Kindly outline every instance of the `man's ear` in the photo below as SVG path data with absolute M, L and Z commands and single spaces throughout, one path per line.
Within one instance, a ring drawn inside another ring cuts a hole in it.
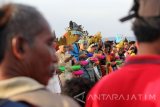
M 139 42 L 134 43 L 136 44 L 137 49 L 139 49 Z
M 26 40 L 23 38 L 19 36 L 15 37 L 14 37 L 11 42 L 11 49 L 13 53 L 13 54 L 16 58 L 20 60 L 24 59 L 24 56 L 27 50 L 27 45 L 28 47 Z

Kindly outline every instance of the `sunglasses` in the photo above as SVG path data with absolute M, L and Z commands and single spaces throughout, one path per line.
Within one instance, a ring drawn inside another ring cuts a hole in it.
M 68 48 L 68 46 L 64 46 L 64 48 Z
M 87 45 L 87 43 L 82 44 L 85 45 Z

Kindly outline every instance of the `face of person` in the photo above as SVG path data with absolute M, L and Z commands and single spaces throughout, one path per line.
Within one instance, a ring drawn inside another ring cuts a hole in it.
M 87 49 L 87 43 L 84 43 L 80 44 L 80 49 L 85 50 Z
M 123 54 L 123 50 L 125 49 L 121 48 L 120 48 L 118 53 L 121 54 Z
M 71 45 L 68 46 L 68 51 L 72 51 L 73 50 L 73 46 Z
M 113 53 L 116 53 L 118 51 L 116 47 L 113 47 L 112 49 Z
M 64 53 L 68 50 L 68 47 L 64 45 L 63 45 L 59 47 L 59 50 Z
M 127 45 L 126 43 L 124 46 L 125 49 L 128 49 L 129 47 L 128 43 Z
M 76 41 L 79 41 L 80 37 L 80 35 L 75 34 L 74 36 L 76 37 Z
M 27 69 L 29 73 L 28 75 L 32 78 L 36 80 L 42 84 L 47 85 L 50 78 L 55 70 L 54 66 L 57 62 L 57 56 L 55 54 L 55 49 L 53 47 L 53 42 L 55 38 L 55 34 L 54 36 L 49 29 L 50 28 L 45 28 L 43 32 L 35 37 L 35 39 L 26 56 L 25 62 L 26 68 Z
M 100 48 L 103 44 L 102 40 L 101 39 L 98 43 L 98 45 Z
M 98 47 L 95 46 L 91 47 L 91 52 L 95 52 L 97 48 Z
M 104 47 L 103 51 L 106 53 L 109 53 L 110 47 Z

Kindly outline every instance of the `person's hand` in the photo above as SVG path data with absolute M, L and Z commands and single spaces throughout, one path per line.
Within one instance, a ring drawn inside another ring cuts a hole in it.
M 83 54 L 78 57 L 80 58 L 87 58 L 87 55 L 85 54 Z
M 56 72 L 56 74 L 60 75 L 62 73 L 61 70 L 57 69 Z
M 69 56 L 71 57 L 66 58 L 64 62 L 66 63 L 70 61 L 73 57 L 74 56 Z
M 101 65 L 102 69 L 107 69 L 107 65 Z
M 116 65 L 116 62 L 111 62 L 111 65 Z
M 80 65 L 80 62 L 78 61 L 73 65 Z

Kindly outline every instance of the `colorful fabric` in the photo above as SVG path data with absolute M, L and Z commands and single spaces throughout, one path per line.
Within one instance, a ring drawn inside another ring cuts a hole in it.
M 96 81 L 96 79 L 94 71 L 93 65 L 90 61 L 88 64 L 89 65 L 82 66 L 82 71 L 83 69 L 84 73 L 82 76 L 83 77 L 89 79 L 94 82 Z M 85 54 L 89 53 L 88 52 L 84 50 L 79 52 L 81 53 L 79 55 Z M 87 60 L 87 58 L 83 58 L 81 59 L 80 60 L 80 61 Z
M 58 51 L 57 50 L 56 54 L 58 58 L 58 66 L 60 67 L 61 66 L 65 66 L 66 68 L 66 70 L 62 73 L 59 75 L 62 86 L 64 86 L 66 80 L 68 80 L 72 78 L 72 75 L 70 67 L 71 65 L 71 61 L 67 62 L 64 62 L 66 58 L 70 57 L 71 55 L 67 53 L 65 53 L 65 54 Z
M 108 74 L 112 72 L 113 70 L 111 64 L 107 64 L 107 69 L 106 73 Z M 111 62 L 111 55 L 106 55 L 106 60 L 107 62 Z
M 71 32 L 72 35 L 78 35 L 82 36 L 83 34 L 81 31 L 73 30 Z
M 73 50 L 71 51 L 70 52 L 71 55 L 73 55 L 77 62 L 78 60 L 79 62 L 79 47 L 77 43 L 74 43 L 73 46 Z

